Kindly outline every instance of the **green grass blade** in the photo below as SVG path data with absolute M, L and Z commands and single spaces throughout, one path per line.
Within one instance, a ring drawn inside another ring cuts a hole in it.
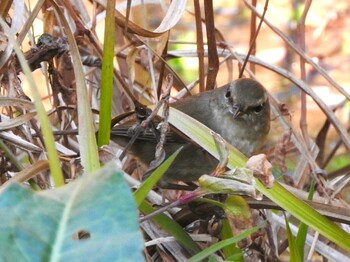
M 290 255 L 290 261 L 293 262 L 301 262 L 302 260 L 298 249 L 296 243 L 295 239 L 292 233 L 286 216 L 285 217 L 286 227 L 286 231 L 288 240 L 288 244 Z
M 195 243 L 189 235 L 185 232 L 181 226 L 172 219 L 167 216 L 163 214 L 158 214 L 151 218 L 154 221 L 162 228 L 178 240 L 178 242 L 182 245 L 193 254 L 195 254 L 201 251 L 200 247 Z M 145 214 L 149 214 L 155 211 L 155 210 L 148 202 L 144 201 L 143 201 L 139 207 L 140 211 Z
M 134 198 L 137 206 L 139 206 L 144 200 L 149 192 L 156 184 L 165 172 L 170 166 L 173 162 L 180 151 L 181 151 L 182 147 L 175 152 L 165 161 L 160 165 L 134 193 Z
M 232 244 L 227 245 L 222 248 L 222 250 L 226 259 L 226 260 L 230 258 L 235 258 L 234 261 L 237 262 L 244 262 L 243 255 L 242 251 L 237 247 L 235 243 L 230 243 Z M 227 219 L 224 219 L 223 222 L 223 227 L 220 234 L 221 235 L 221 239 L 224 240 L 233 238 L 233 235 L 231 227 Z
M 298 251 L 300 255 L 301 259 L 303 259 L 304 255 L 304 249 L 306 241 L 307 234 L 308 230 L 308 226 L 304 223 L 300 223 L 300 224 L 297 235 L 295 240 Z M 313 179 L 310 188 L 310 190 L 308 196 L 308 200 L 312 200 L 315 188 L 315 183 Z
M 109 144 L 110 137 L 111 119 L 112 102 L 113 92 L 113 62 L 114 56 L 115 34 L 115 20 L 114 16 L 115 0 L 108 0 L 106 10 L 105 28 L 104 35 L 104 41 L 102 65 L 101 86 L 100 110 L 99 119 L 98 144 L 100 147 L 103 145 Z
M 261 228 L 263 226 L 257 226 L 249 229 L 238 235 L 228 239 L 226 239 L 212 245 L 194 256 L 189 259 L 188 262 L 197 262 L 201 261 L 210 255 L 219 250 L 229 245 L 231 245 L 240 241 L 247 237 Z
M 311 227 L 327 238 L 346 250 L 350 252 L 350 235 L 338 226 L 312 208 L 307 204 L 299 199 L 282 187 L 279 183 L 275 182 L 274 186 L 270 189 L 266 189 L 258 180 L 257 183 L 257 187 L 262 193 L 291 214 L 310 227 Z
M 11 30 L 0 16 L 0 24 L 3 29 L 7 35 L 9 40 L 13 47 L 15 51 L 24 73 L 26 75 L 32 94 L 34 101 L 34 103 L 41 126 L 42 131 L 49 162 L 50 170 L 54 183 L 56 187 L 62 186 L 64 183 L 63 175 L 61 169 L 57 151 L 55 146 L 55 142 L 54 137 L 52 133 L 51 126 L 44 107 L 42 103 L 41 98 L 32 75 L 30 68 L 24 56 L 17 43 L 13 37 Z

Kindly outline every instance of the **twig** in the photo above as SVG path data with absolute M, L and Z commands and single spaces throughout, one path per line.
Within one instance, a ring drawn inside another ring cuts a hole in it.
M 305 92 L 301 92 L 301 96 L 300 101 L 301 104 L 300 123 L 299 123 L 301 131 L 306 147 L 307 150 L 310 150 L 310 146 L 308 133 L 307 126 L 307 107 L 306 94 Z M 298 26 L 299 45 L 301 50 L 305 53 L 305 22 L 307 14 L 311 5 L 312 1 L 308 0 L 307 0 L 304 7 L 303 13 L 299 21 Z M 306 80 L 305 60 L 301 55 L 300 58 L 300 66 L 301 80 L 305 82 Z M 303 187 L 306 180 L 308 176 L 305 172 L 300 174 L 301 175 L 299 180 L 301 183 L 297 186 Z
M 256 40 L 264 20 L 265 14 L 266 14 L 269 1 L 267 0 L 266 0 L 263 13 L 260 20 L 258 27 L 256 31 L 253 31 L 253 27 L 254 29 L 255 27 L 256 15 L 253 11 L 252 14 L 251 26 L 253 22 L 254 23 L 254 27 L 252 25 L 251 34 L 255 33 L 254 34 L 254 38 L 253 36 L 250 40 L 250 46 L 249 50 L 247 54 L 247 58 L 249 58 L 251 54 L 254 54 L 256 50 Z M 243 64 L 239 74 L 239 78 L 241 78 L 245 69 L 248 59 L 245 59 L 244 64 Z M 251 67 L 251 70 L 253 74 L 254 72 L 254 67 Z M 253 1 L 253 5 L 255 6 L 256 5 L 256 1 Z
M 196 33 L 197 53 L 199 65 L 198 64 L 199 72 L 199 88 L 200 92 L 201 92 L 205 91 L 205 87 L 204 60 L 204 50 L 203 35 L 202 24 L 201 11 L 200 4 L 199 0 L 194 0 L 195 15 L 196 27 Z
M 205 18 L 206 27 L 208 46 L 208 72 L 206 84 L 206 90 L 210 90 L 215 88 L 216 79 L 219 69 L 219 61 L 215 37 L 215 25 L 213 11 L 213 1 L 211 0 L 206 0 L 205 2 L 204 0 Z

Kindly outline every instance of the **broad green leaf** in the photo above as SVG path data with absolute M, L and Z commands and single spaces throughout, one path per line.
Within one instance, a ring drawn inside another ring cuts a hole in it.
M 13 184 L 4 190 L 0 196 L 0 212 L 1 216 L 0 231 L 0 261 L 80 261 L 84 260 L 93 261 L 143 261 L 142 252 L 143 248 L 142 237 L 138 227 L 138 218 L 135 204 L 128 186 L 124 180 L 123 172 L 118 170 L 115 165 L 108 165 L 94 174 L 84 176 L 60 188 L 37 193 L 17 184 Z M 77 239 L 77 234 L 84 231 L 89 233 L 89 238 L 80 240 Z

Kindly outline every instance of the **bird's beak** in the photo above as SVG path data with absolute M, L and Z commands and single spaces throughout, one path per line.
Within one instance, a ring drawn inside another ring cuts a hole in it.
M 240 106 L 236 104 L 235 103 L 232 107 L 231 112 L 234 119 L 238 117 L 241 113 L 240 108 Z

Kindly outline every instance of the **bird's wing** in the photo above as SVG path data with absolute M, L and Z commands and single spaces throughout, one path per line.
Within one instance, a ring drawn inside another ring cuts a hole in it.
M 122 138 L 131 138 L 136 131 L 137 133 L 137 128 L 142 128 L 139 124 L 135 124 L 135 121 L 130 120 L 124 123 L 113 126 L 111 130 L 111 137 Z M 137 140 L 145 141 L 150 142 L 157 143 L 157 137 L 159 137 L 159 132 L 160 132 L 157 128 L 161 120 L 157 119 L 153 121 L 153 127 L 143 128 L 138 135 Z M 168 130 L 166 134 L 166 143 L 177 143 L 184 144 L 192 141 L 191 140 L 173 127 L 170 124 Z

